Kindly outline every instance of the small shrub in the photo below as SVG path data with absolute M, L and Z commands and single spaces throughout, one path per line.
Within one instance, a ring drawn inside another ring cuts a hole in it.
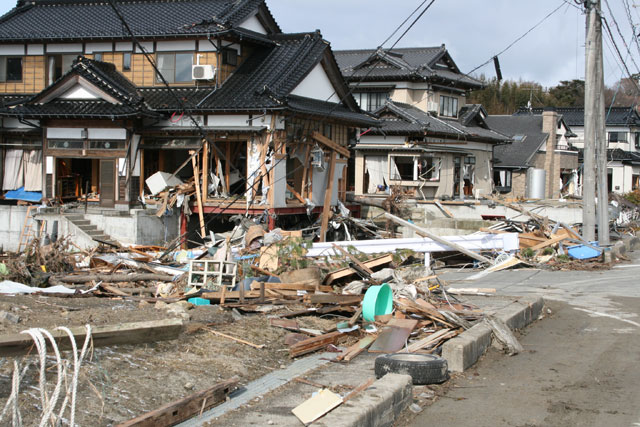
M 531 248 L 526 248 L 522 250 L 521 251 L 521 256 L 523 256 L 525 258 L 529 258 L 533 257 L 535 253 L 534 252 Z
M 545 247 L 542 253 L 542 255 L 550 255 L 554 254 L 554 249 L 550 247 Z

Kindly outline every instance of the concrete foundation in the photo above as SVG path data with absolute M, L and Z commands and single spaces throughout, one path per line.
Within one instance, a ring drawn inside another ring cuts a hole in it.
M 155 216 L 155 210 L 136 209 L 128 211 L 118 210 L 106 210 L 90 207 L 85 215 L 82 209 L 75 213 L 84 215 L 85 219 L 109 236 L 120 243 L 126 245 L 136 244 L 141 245 L 163 245 L 177 237 L 179 230 L 179 216 L 177 211 L 171 215 L 160 218 Z M 36 221 L 32 222 L 36 231 L 44 221 L 43 232 L 51 236 L 54 230 L 54 224 L 57 223 L 58 236 L 69 236 L 77 246 L 84 249 L 96 246 L 97 242 L 69 221 L 63 212 L 56 208 L 39 208 L 31 211 Z M 22 206 L 8 206 L 0 206 L 0 245 L 6 251 L 17 251 L 21 232 L 23 227 L 28 207 Z

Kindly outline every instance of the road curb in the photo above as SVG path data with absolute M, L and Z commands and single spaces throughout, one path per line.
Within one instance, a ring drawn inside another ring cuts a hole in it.
M 388 427 L 392 426 L 396 418 L 412 401 L 412 378 L 408 375 L 394 374 L 390 373 L 376 381 L 369 387 L 352 399 L 340 406 L 318 421 L 313 424 L 319 427 Z
M 442 356 L 447 360 L 450 372 L 462 372 L 475 364 L 491 344 L 491 329 L 484 323 L 479 323 L 461 334 L 457 337 L 446 342 L 442 348 Z M 506 323 L 510 329 L 515 330 L 523 328 L 538 318 L 544 305 L 544 301 L 542 297 L 536 296 L 527 296 L 521 298 L 505 307 L 496 311 L 494 316 Z

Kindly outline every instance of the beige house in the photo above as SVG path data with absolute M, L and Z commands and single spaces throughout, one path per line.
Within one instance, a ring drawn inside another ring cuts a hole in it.
M 444 46 L 437 47 L 373 50 L 336 51 L 336 58 L 361 108 L 370 112 L 381 120 L 381 125 L 363 131 L 355 145 L 354 194 L 359 195 L 387 195 L 391 186 L 398 186 L 418 199 L 479 197 L 493 192 L 492 179 L 493 149 L 495 145 L 508 143 L 510 138 L 491 129 L 486 122 L 487 113 L 481 105 L 466 105 L 466 91 L 483 88 L 480 82 L 461 73 Z

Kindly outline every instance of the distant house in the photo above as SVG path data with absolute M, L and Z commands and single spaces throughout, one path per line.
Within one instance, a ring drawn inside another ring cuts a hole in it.
M 579 190 L 579 173 L 578 150 L 572 147 L 572 142 L 575 135 L 565 121 L 564 117 L 553 110 L 549 110 L 537 115 L 498 115 L 488 116 L 486 120 L 492 128 L 510 136 L 513 141 L 510 145 L 496 146 L 494 152 L 494 179 L 495 190 L 510 197 L 525 197 L 527 193 L 526 188 L 527 173 L 531 168 L 542 169 L 546 171 L 545 198 L 557 198 L 568 195 L 577 195 Z
M 335 51 L 336 59 L 361 108 L 381 119 L 381 124 L 364 131 L 355 145 L 354 191 L 356 195 L 385 195 L 391 186 L 397 186 L 421 199 L 481 196 L 492 193 L 492 163 L 494 146 L 510 142 L 508 137 L 491 129 L 485 120 L 487 113 L 480 105 L 466 105 L 466 91 L 483 88 L 481 82 L 460 72 L 444 45 L 436 47 Z
M 283 34 L 263 0 L 149 0 L 114 2 L 135 36 L 131 36 L 108 2 L 100 0 L 18 0 L 16 7 L 0 19 L 0 116 L 2 120 L 0 146 L 0 179 L 3 190 L 25 189 L 41 193 L 47 199 L 65 202 L 86 198 L 87 194 L 102 208 L 137 213 L 139 196 L 152 190 L 145 182 L 159 170 L 186 180 L 193 178 L 196 164 L 203 191 L 202 207 L 192 206 L 206 214 L 265 214 L 271 228 L 290 215 L 305 215 L 311 203 L 316 214 L 346 198 L 348 143 L 360 129 L 376 125 L 376 121 L 363 113 L 349 92 L 330 47 L 319 32 Z M 113 228 L 122 242 L 140 242 L 135 229 Z M 157 228 L 157 243 L 178 233 L 175 228 L 167 235 L 162 224 L 147 229 L 147 236 Z M 313 150 L 318 167 L 309 166 Z M 189 160 L 194 150 L 196 163 Z M 187 220 L 180 221 L 185 232 Z M 324 197 L 330 187 L 331 198 Z
M 605 109 L 606 123 L 606 132 L 608 144 L 607 154 L 608 158 L 608 178 L 609 192 L 624 193 L 640 188 L 640 116 L 635 107 L 614 107 Z M 566 123 L 577 136 L 571 139 L 572 145 L 578 148 L 580 157 L 579 161 L 581 165 L 584 146 L 584 109 L 577 107 L 563 107 L 555 109 L 563 118 Z M 521 109 L 515 114 L 520 115 L 542 114 L 542 109 L 534 109 L 530 111 L 526 109 Z

